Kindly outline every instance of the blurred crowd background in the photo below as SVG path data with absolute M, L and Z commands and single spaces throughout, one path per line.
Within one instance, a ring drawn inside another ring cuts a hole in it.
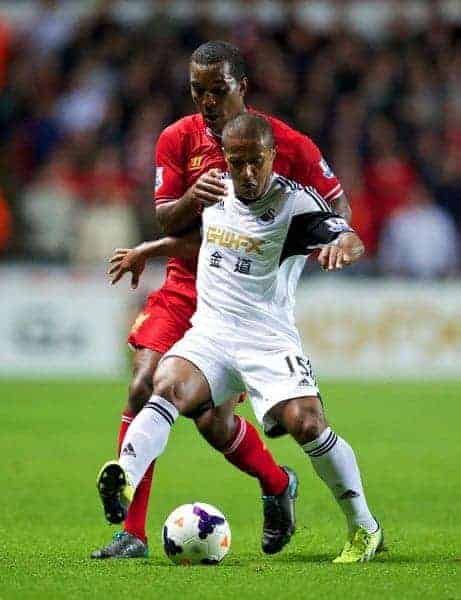
M 158 235 L 152 208 L 153 150 L 156 138 L 167 124 L 193 111 L 188 88 L 188 63 L 191 52 L 206 39 L 225 39 L 238 45 L 247 57 L 250 82 L 248 104 L 282 118 L 314 139 L 343 184 L 353 207 L 353 222 L 367 245 L 367 259 L 359 271 L 372 275 L 389 274 L 416 278 L 451 277 L 460 275 L 461 171 L 461 10 L 449 2 L 419 2 L 419 13 L 404 2 L 130 2 L 80 2 L 19 0 L 0 4 L 0 262 L 17 261 L 51 262 L 76 266 L 100 264 L 115 247 L 125 247 Z

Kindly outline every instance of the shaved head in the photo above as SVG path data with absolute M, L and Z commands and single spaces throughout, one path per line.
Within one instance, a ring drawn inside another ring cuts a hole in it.
M 274 158 L 276 153 L 273 132 L 270 122 L 261 116 L 246 112 L 230 120 L 224 127 L 222 139 L 224 153 L 237 197 L 241 201 L 248 204 L 258 199 L 264 192 L 270 180 Z
M 230 138 L 235 139 L 259 141 L 267 148 L 273 149 L 275 144 L 272 127 L 268 120 L 261 116 L 246 112 L 236 117 L 227 123 L 224 128 L 222 137 L 224 148 Z

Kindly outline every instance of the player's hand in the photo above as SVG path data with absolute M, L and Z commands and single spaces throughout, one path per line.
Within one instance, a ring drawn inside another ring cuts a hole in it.
M 349 265 L 357 261 L 364 253 L 364 245 L 358 236 L 352 232 L 344 232 L 337 238 L 336 243 L 325 246 L 321 251 L 319 255 L 318 260 L 323 270 L 331 271 L 336 270 L 340 270 L 345 266 Z
M 138 286 L 140 277 L 145 269 L 146 262 L 146 258 L 143 254 L 142 249 L 142 244 L 132 249 L 116 249 L 109 261 L 109 268 L 107 273 L 111 279 L 111 284 L 114 285 L 122 278 L 124 274 L 130 272 L 132 273 L 131 282 L 132 289 L 136 289 Z
M 193 199 L 197 204 L 201 203 L 205 206 L 213 205 L 222 200 L 227 193 L 227 189 L 222 179 L 222 172 L 218 169 L 211 169 L 211 170 L 201 175 L 190 189 L 191 194 Z

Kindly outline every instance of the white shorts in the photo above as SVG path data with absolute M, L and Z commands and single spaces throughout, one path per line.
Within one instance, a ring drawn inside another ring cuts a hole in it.
M 276 423 L 266 415 L 269 410 L 281 401 L 293 398 L 307 396 L 317 396 L 319 392 L 310 362 L 304 355 L 301 345 L 286 337 L 274 335 L 259 338 L 246 331 L 236 335 L 234 331 L 220 331 L 214 336 L 200 327 L 194 326 L 162 357 L 162 361 L 171 356 L 181 357 L 191 362 L 203 373 L 209 384 L 212 400 L 215 406 L 219 406 L 237 394 L 248 391 L 254 412 L 259 422 L 269 428 Z

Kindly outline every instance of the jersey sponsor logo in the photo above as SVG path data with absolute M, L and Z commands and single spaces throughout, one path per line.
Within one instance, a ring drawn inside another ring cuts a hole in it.
M 208 226 L 207 231 L 206 240 L 219 246 L 236 250 L 243 250 L 247 253 L 253 253 L 262 254 L 261 246 L 266 242 L 262 239 L 254 238 L 236 233 L 217 226 Z
M 157 190 L 162 186 L 163 182 L 163 167 L 156 167 L 155 170 L 155 191 L 159 191 Z
M 216 251 L 212 253 L 210 257 L 209 266 L 217 268 L 220 268 L 221 262 L 223 258 L 223 255 L 217 251 Z
M 333 178 L 334 177 L 334 173 L 333 172 L 326 161 L 322 158 L 319 162 L 319 165 L 324 175 L 327 179 Z
M 189 169 L 192 170 L 197 170 L 201 168 L 202 160 L 203 160 L 203 156 L 194 156 L 196 157 L 192 157 L 189 161 Z
M 234 272 L 237 272 L 245 275 L 249 275 L 251 271 L 251 268 L 252 260 L 245 258 L 239 257 L 234 267 Z

